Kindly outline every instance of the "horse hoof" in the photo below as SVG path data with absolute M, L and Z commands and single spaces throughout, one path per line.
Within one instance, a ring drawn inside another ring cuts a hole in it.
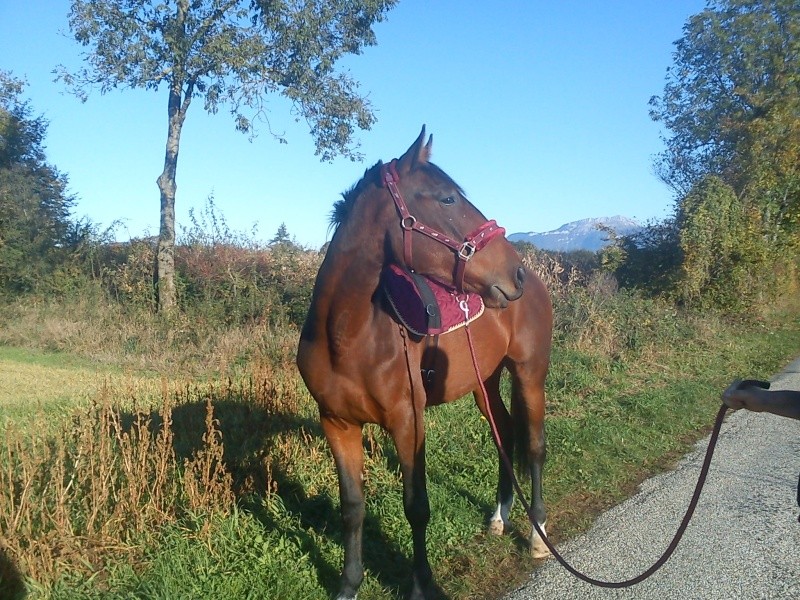
M 543 542 L 539 542 L 539 544 L 535 544 L 531 549 L 531 557 L 534 559 L 541 559 L 550 558 L 551 554 L 550 550 L 545 546 Z
M 504 525 L 503 520 L 499 519 L 497 520 L 491 520 L 488 529 L 488 533 L 491 535 L 495 535 L 499 536 L 504 534 Z
M 543 559 L 551 556 L 550 550 L 534 528 L 531 535 L 530 548 L 531 557 L 535 559 Z M 545 525 L 541 523 L 540 527 L 542 531 L 546 535 Z

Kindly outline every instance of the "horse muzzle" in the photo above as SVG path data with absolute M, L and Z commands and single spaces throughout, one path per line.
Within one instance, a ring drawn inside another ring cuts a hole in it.
M 524 281 L 526 273 L 524 267 L 519 266 L 515 274 L 513 284 L 501 284 L 497 283 L 491 286 L 488 296 L 485 299 L 487 306 L 498 308 L 505 308 L 510 303 L 520 298 L 524 291 Z

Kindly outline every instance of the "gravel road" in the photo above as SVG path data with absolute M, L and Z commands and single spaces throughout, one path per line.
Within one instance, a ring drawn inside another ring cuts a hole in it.
M 796 503 L 800 455 L 800 421 L 744 410 L 729 414 L 723 426 L 706 485 L 692 521 L 672 558 L 651 578 L 631 588 L 617 590 L 594 587 L 575 578 L 551 558 L 533 572 L 529 584 L 507 596 L 505 600 L 555 599 L 690 600 L 730 600 L 800 599 L 800 508 Z M 635 496 L 601 516 L 589 532 L 559 546 L 561 553 L 577 568 L 595 578 L 611 581 L 630 579 L 648 568 L 661 554 L 673 536 L 691 498 L 708 442 L 705 438 L 675 469 L 644 482 Z M 800 358 L 772 379 L 772 389 L 800 389 Z

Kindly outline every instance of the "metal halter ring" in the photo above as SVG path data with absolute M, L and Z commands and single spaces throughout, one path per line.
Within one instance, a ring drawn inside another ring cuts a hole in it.
M 412 215 L 407 216 L 401 219 L 401 226 L 404 230 L 411 231 L 414 227 L 417 221 L 417 219 Z

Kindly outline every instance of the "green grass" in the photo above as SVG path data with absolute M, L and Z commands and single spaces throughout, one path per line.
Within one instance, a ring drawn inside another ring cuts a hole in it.
M 160 414 L 152 405 L 165 395 L 172 405 L 174 474 L 164 480 L 178 486 L 176 509 L 158 524 L 123 527 L 112 536 L 47 530 L 33 522 L 34 538 L 24 548 L 0 537 L 0 587 L 27 577 L 28 598 L 107 599 L 329 598 L 336 590 L 342 555 L 335 469 L 317 423 L 316 406 L 302 387 L 287 354 L 275 354 L 264 364 L 254 363 L 229 380 L 202 378 L 173 379 L 168 383 L 104 367 L 74 356 L 0 347 L 0 416 L 24 432 L 43 418 L 51 427 L 58 423 L 66 433 L 47 433 L 51 440 L 65 439 L 66 464 L 79 464 L 79 449 L 70 447 L 70 431 L 88 429 L 86 406 L 107 400 L 120 407 L 130 421 L 139 409 L 158 425 Z M 670 467 L 712 424 L 721 391 L 734 377 L 767 377 L 800 353 L 800 319 L 794 313 L 751 324 L 691 320 L 658 325 L 651 336 L 638 329 L 634 347 L 605 353 L 562 340 L 556 345 L 548 385 L 548 462 L 545 473 L 545 498 L 550 514 L 549 531 L 557 542 L 588 526 L 598 512 L 624 498 L 648 475 Z M 483 534 L 493 504 L 498 464 L 487 426 L 469 398 L 426 412 L 429 490 L 432 508 L 428 547 L 436 579 L 451 599 L 496 598 L 524 580 L 532 567 L 525 543 L 529 527 L 518 503 L 512 515 L 516 532 L 498 539 Z M 367 513 L 364 535 L 366 578 L 358 598 L 380 600 L 402 597 L 409 589 L 410 532 L 402 511 L 400 478 L 391 440 L 377 428 L 367 427 Z M 204 421 L 207 401 L 211 401 L 230 479 L 211 481 L 210 502 L 192 505 L 192 491 L 186 485 L 187 462 L 208 451 Z M 35 543 L 55 545 L 58 559 L 51 566 L 38 559 Z M 70 523 L 80 525 L 86 495 L 76 494 Z M 67 418 L 76 405 L 83 422 Z M 56 455 L 49 454 L 40 467 L 44 469 Z M 134 444 L 125 456 L 139 456 Z M 142 450 L 154 452 L 155 440 Z
M 44 367 L 85 368 L 91 367 L 94 363 L 84 358 L 64 353 L 52 352 L 45 352 L 35 349 L 0 346 L 0 360 L 5 361 L 25 364 L 36 365 Z
M 116 366 L 96 362 L 83 357 L 60 352 L 47 352 L 34 349 L 0 346 L 0 425 L 9 424 L 26 429 L 51 431 L 70 418 L 78 408 L 85 408 L 109 385 L 115 386 L 129 401 L 154 402 L 159 394 L 159 380 L 142 372 L 127 372 Z
M 67 418 L 79 404 L 83 404 L 94 391 L 93 387 L 102 384 L 102 372 L 92 367 L 88 360 L 61 354 L 45 353 L 33 350 L 4 347 L 0 346 L 0 371 L 3 375 L 0 379 L 0 423 L 11 421 L 17 423 L 39 417 L 41 421 L 50 421 Z

